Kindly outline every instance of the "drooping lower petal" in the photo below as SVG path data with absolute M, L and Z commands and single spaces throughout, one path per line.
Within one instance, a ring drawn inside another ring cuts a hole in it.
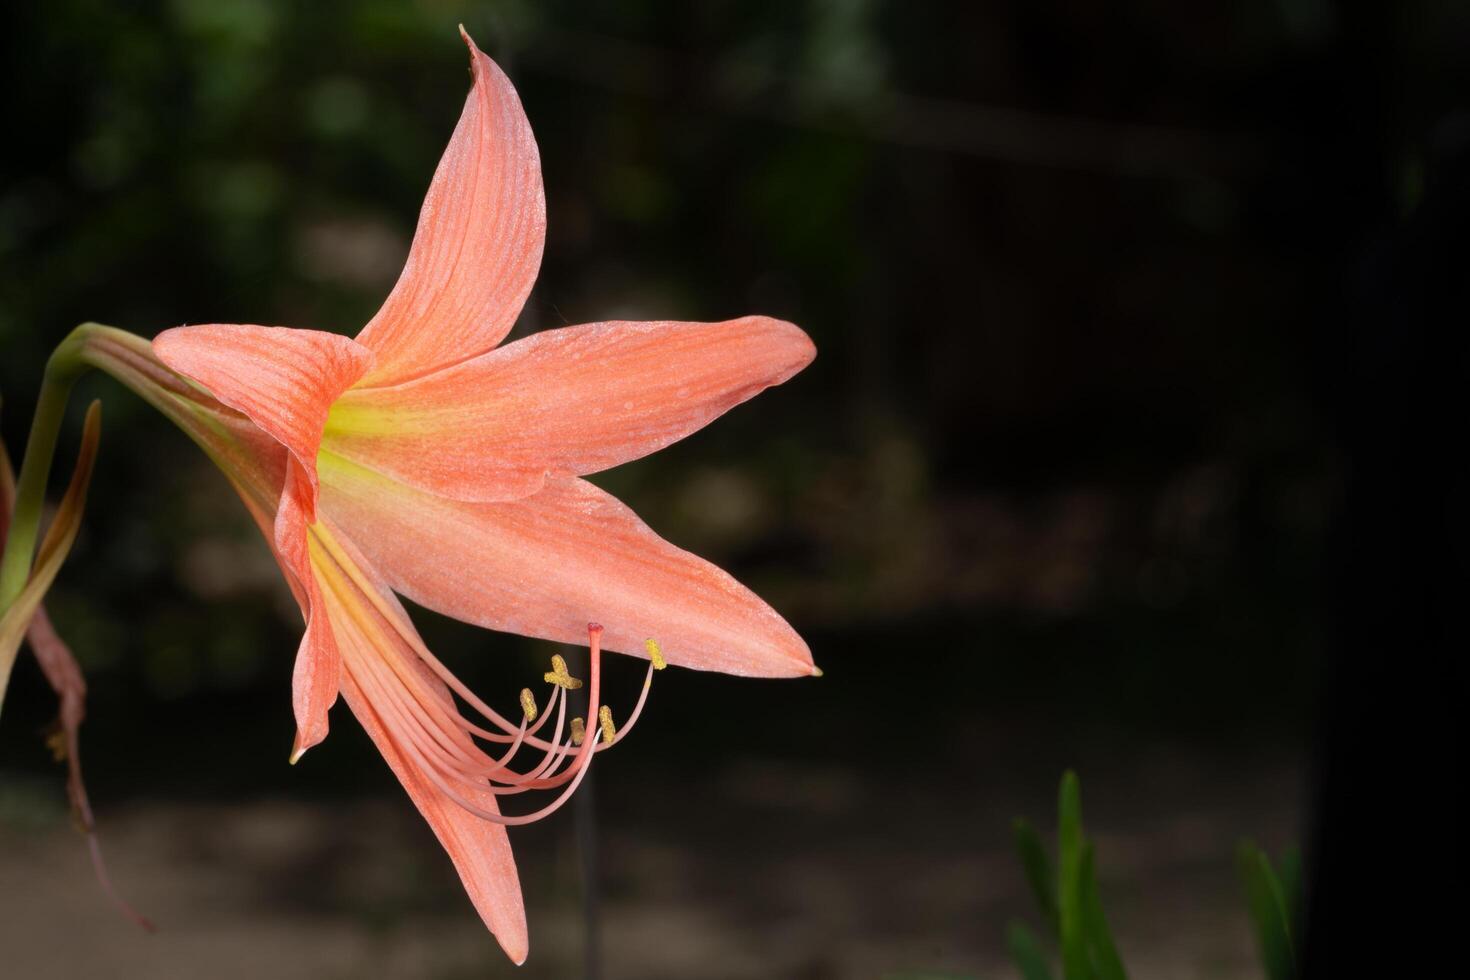
M 506 503 L 467 503 L 427 494 L 324 452 L 320 459 L 323 510 L 349 536 L 394 589 L 420 604 L 453 617 L 489 628 L 572 643 L 579 642 L 589 621 L 604 625 L 604 648 L 644 657 L 646 639 L 655 638 L 671 664 L 748 676 L 801 676 L 816 672 L 806 643 L 770 606 L 717 567 L 664 541 L 622 503 L 583 479 L 555 474 L 535 496 Z
M 439 792 L 423 772 L 399 748 L 350 675 L 343 681 L 343 697 L 451 858 L 475 908 L 513 962 L 523 964 L 528 954 L 528 934 L 516 867 L 505 827 L 477 818 Z M 493 795 L 486 793 L 482 804 L 488 808 L 497 806 Z
M 348 390 L 332 407 L 322 445 L 328 451 L 432 493 L 463 500 L 489 501 L 518 499 L 537 491 L 549 470 L 588 475 L 643 456 L 687 436 L 766 388 L 784 382 L 812 361 L 816 349 L 800 328 L 772 318 L 753 316 L 719 323 L 659 322 L 606 322 L 543 331 L 478 357 L 395 387 Z
M 307 537 L 308 529 L 304 502 L 310 493 L 303 468 L 292 458 L 274 524 L 274 548 L 303 613 L 305 629 L 294 664 L 292 682 L 293 708 L 297 731 L 291 757 L 293 763 L 308 749 L 322 741 L 328 733 L 328 714 L 339 692 L 341 673 L 341 654 L 323 603 L 323 592 L 312 565 Z
M 364 384 L 393 385 L 494 348 L 511 329 L 534 283 L 542 256 L 546 223 L 544 194 L 537 146 L 520 101 L 510 81 L 461 29 L 470 50 L 474 85 L 425 198 L 410 253 L 399 280 L 382 307 L 356 339 L 379 356 Z
M 444 684 L 426 670 L 409 643 L 423 644 L 400 605 L 377 579 L 374 570 L 353 557 L 351 545 L 345 542 L 328 557 L 318 548 L 317 562 L 337 562 L 322 588 L 325 615 L 341 647 L 344 667 L 341 682 L 343 697 L 450 856 L 477 911 L 514 963 L 524 963 L 528 950 L 527 922 L 516 868 L 505 826 L 479 817 L 445 794 L 406 739 L 394 702 L 413 699 L 406 689 L 416 689 L 419 698 L 438 699 L 446 711 L 455 711 L 453 700 Z M 476 807 L 498 814 L 497 798 L 487 785 L 459 789 Z M 466 755 L 477 752 L 468 735 L 458 731 L 438 729 L 439 735 L 454 742 Z M 360 582 L 379 590 L 378 603 L 361 591 Z
M 331 404 L 366 371 L 373 359 L 370 351 L 348 338 L 320 331 L 250 325 L 214 324 L 173 328 L 153 339 L 153 350 L 165 365 L 203 387 L 219 401 L 243 414 L 290 450 L 307 478 L 308 493 L 302 500 L 308 520 L 314 519 L 316 478 L 315 463 L 324 424 Z

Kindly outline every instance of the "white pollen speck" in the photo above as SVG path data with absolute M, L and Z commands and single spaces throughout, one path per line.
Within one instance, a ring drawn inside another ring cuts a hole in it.
M 623 407 L 625 411 L 632 410 L 634 406 L 633 401 L 629 400 L 623 403 Z

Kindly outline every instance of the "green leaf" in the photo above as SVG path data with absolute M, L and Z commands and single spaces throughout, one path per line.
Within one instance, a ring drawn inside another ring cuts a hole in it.
M 1091 954 L 1091 962 L 1096 976 L 1101 980 L 1126 980 L 1127 974 L 1106 922 L 1094 870 L 1094 847 L 1089 841 L 1084 846 L 1082 864 L 1082 883 L 1081 910 L 1085 942 Z
M 1012 827 L 1015 846 L 1019 854 L 1027 880 L 1043 919 L 1054 935 L 1060 935 L 1060 930 L 1056 894 L 1056 880 L 1055 873 L 1038 832 L 1025 819 L 1017 818 Z
M 1011 954 L 1024 980 L 1052 980 L 1052 974 L 1039 944 L 1028 928 L 1020 922 L 1012 922 L 1008 930 L 1008 943 Z
M 1091 980 L 1092 972 L 1088 959 L 1082 913 L 1083 840 L 1079 781 L 1076 772 L 1069 770 L 1064 773 L 1059 791 L 1058 822 L 1059 875 L 1058 886 L 1059 934 L 1061 945 L 1064 980 Z
M 1269 980 L 1293 980 L 1296 974 L 1289 922 L 1289 907 L 1286 893 L 1266 854 L 1251 841 L 1242 841 L 1237 850 L 1237 867 L 1245 893 L 1263 967 Z

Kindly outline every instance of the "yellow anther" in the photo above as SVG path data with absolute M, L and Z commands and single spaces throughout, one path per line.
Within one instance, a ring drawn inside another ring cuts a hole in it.
M 582 746 L 585 736 L 585 725 L 584 721 L 581 717 L 577 717 L 571 720 L 571 738 L 574 745 L 578 746 Z
M 527 722 L 534 721 L 537 717 L 539 712 L 537 704 L 532 692 L 528 689 L 523 689 L 520 693 L 520 703 Z
M 599 708 L 598 718 L 603 743 L 610 744 L 615 740 L 616 730 L 609 705 L 604 705 Z
M 566 662 L 562 656 L 554 654 L 551 659 L 552 671 L 544 674 L 545 681 L 567 690 L 573 690 L 581 688 L 584 682 L 570 675 Z
M 648 638 L 645 642 L 645 646 L 654 670 L 662 670 L 668 665 L 656 640 L 652 638 Z
M 45 741 L 53 756 L 53 761 L 58 762 L 66 761 L 68 757 L 68 749 L 66 736 L 63 731 L 57 730 L 47 736 Z

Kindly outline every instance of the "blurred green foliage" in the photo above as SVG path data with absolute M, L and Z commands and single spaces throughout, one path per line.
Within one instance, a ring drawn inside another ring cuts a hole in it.
M 1095 848 L 1083 832 L 1079 779 L 1070 770 L 1062 777 L 1058 806 L 1058 861 L 1055 873 L 1036 830 L 1019 817 L 1012 825 L 1016 848 L 1052 943 L 1059 945 L 1064 980 L 1126 980 L 1126 972 L 1106 922 L 1094 868 Z M 1024 924 L 1015 921 L 1008 927 L 1008 945 L 1024 980 L 1044 980 L 1053 976 L 1041 944 Z
M 1303 909 L 1300 856 L 1295 850 L 1288 851 L 1281 857 L 1279 872 L 1265 852 L 1252 841 L 1246 840 L 1237 849 L 1237 868 L 1247 901 L 1259 951 L 1267 980 L 1294 980 L 1297 976 L 1296 938 L 1299 934 L 1299 922 Z
M 1015 845 L 1050 942 L 1059 950 L 1062 980 L 1126 980 L 1127 973 L 1108 926 L 1096 880 L 1094 845 L 1083 832 L 1079 778 L 1071 770 L 1062 775 L 1058 806 L 1058 863 L 1055 872 L 1037 831 L 1020 817 L 1013 822 Z M 1300 862 L 1294 851 L 1284 856 L 1279 876 L 1268 856 L 1251 841 L 1242 841 L 1237 852 L 1237 864 L 1266 980 L 1293 980 L 1297 975 L 1293 939 L 1301 909 Z M 1055 975 L 1044 945 L 1023 922 L 1015 921 L 1008 928 L 1008 945 L 1022 980 L 1051 980 Z

